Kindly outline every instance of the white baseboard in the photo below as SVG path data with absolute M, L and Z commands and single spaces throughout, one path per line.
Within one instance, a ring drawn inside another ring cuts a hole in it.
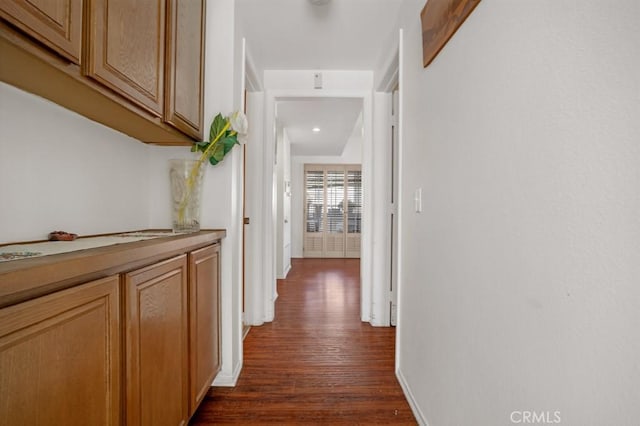
M 417 421 L 419 425 L 424 426 L 430 426 L 424 415 L 417 404 L 409 386 L 408 385 L 400 369 L 396 369 L 396 376 L 400 384 L 404 394 Z
M 285 280 L 287 276 L 291 269 L 291 263 L 289 263 L 285 270 L 283 276 L 284 274 L 284 278 Z
M 230 387 L 234 387 L 237 382 L 242 369 L 242 362 L 240 361 L 235 366 L 232 374 L 230 375 L 225 374 L 221 371 L 215 378 L 211 386 Z
M 390 324 L 388 323 L 382 322 L 375 318 L 373 319 L 372 319 L 368 322 L 374 327 L 390 327 Z

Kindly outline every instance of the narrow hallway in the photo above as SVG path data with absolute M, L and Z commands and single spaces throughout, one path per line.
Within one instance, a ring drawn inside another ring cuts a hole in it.
M 394 374 L 394 328 L 376 328 L 360 321 L 360 297 L 359 274 L 360 264 L 358 259 L 292 259 L 292 268 L 286 280 L 279 281 L 275 321 L 259 327 L 253 327 L 244 341 L 244 366 L 236 387 L 232 388 L 212 388 L 191 421 L 192 425 L 235 423 L 240 424 L 367 424 L 384 423 L 396 425 L 416 423 Z

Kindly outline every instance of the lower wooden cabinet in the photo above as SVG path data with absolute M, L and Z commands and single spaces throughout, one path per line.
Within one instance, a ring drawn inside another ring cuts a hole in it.
M 219 275 L 220 247 L 218 244 L 192 252 L 189 256 L 190 289 L 189 293 L 190 303 L 190 384 L 189 407 L 190 415 L 193 414 L 209 389 L 213 380 L 220 369 L 220 336 L 218 331 L 220 322 L 220 298 Z
M 186 254 L 124 275 L 125 295 L 125 322 L 127 326 L 125 335 L 126 381 L 126 416 L 128 425 L 147 425 L 151 426 L 187 424 L 188 418 L 188 396 L 187 392 L 189 376 L 188 353 L 188 288 Z
M 0 309 L 0 425 L 140 425 L 167 426 L 186 425 L 204 397 L 220 367 L 220 243 L 214 243 L 201 248 L 192 249 L 165 260 L 132 271 L 125 265 L 113 275 Z
M 119 276 L 112 276 L 12 306 L 0 309 L 0 425 L 117 425 L 121 423 L 120 388 L 120 323 Z

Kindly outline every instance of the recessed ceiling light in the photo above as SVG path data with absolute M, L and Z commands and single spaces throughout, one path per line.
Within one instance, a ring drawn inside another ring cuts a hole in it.
M 316 133 L 320 132 L 320 128 L 319 127 L 315 127 L 311 130 Z

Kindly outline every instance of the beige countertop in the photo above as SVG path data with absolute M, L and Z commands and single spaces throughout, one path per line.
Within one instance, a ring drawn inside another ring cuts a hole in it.
M 0 307 L 11 305 L 92 280 L 129 271 L 217 242 L 226 236 L 226 230 L 207 230 L 189 234 L 175 234 L 168 231 L 149 230 L 145 231 L 79 238 L 73 241 L 37 242 L 22 244 L 13 244 L 0 247 L 0 253 L 38 253 L 24 258 L 0 262 Z
M 5 245 L 0 247 L 0 262 L 21 260 L 27 258 L 51 255 L 107 246 L 151 239 L 180 235 L 169 231 L 142 231 L 138 232 L 133 232 L 109 235 L 79 238 L 72 241 L 46 241 Z

